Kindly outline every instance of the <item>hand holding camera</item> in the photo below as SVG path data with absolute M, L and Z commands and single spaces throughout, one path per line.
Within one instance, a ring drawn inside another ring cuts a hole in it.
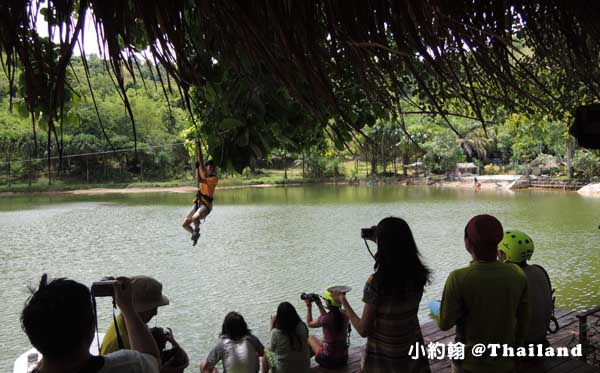
M 115 302 L 123 312 L 130 311 L 128 310 L 134 311 L 133 300 L 133 290 L 132 283 L 130 279 L 126 277 L 118 277 L 117 282 L 113 285 L 115 294 Z
M 315 293 L 303 293 L 300 295 L 300 299 L 304 301 L 305 301 L 306 304 L 309 305 L 313 302 L 318 303 L 316 304 L 321 304 L 321 301 L 319 295 Z

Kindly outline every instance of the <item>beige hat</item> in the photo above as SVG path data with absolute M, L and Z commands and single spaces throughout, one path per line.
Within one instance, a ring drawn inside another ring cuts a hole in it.
M 157 307 L 164 306 L 169 304 L 169 300 L 166 296 L 162 294 L 162 284 L 154 278 L 142 275 L 140 276 L 135 276 L 131 277 L 133 294 L 133 302 L 135 311 L 140 312 L 147 311 Z

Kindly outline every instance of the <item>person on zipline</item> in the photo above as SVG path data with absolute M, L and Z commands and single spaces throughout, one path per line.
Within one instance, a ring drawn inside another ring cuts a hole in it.
M 193 246 L 195 246 L 200 236 L 200 220 L 205 218 L 212 210 L 212 205 L 214 192 L 219 180 L 216 174 L 216 169 L 213 161 L 209 160 L 205 165 L 199 141 L 195 140 L 196 146 L 197 159 L 195 172 L 198 184 L 198 191 L 194 200 L 194 205 L 184 220 L 182 227 L 192 234 L 191 239 L 193 242 Z

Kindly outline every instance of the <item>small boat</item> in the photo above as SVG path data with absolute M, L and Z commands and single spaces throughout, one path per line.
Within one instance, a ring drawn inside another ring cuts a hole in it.
M 14 364 L 13 373 L 30 373 L 37 365 L 41 361 L 42 355 L 35 348 L 31 348 L 17 358 Z M 99 341 L 103 341 L 104 333 L 100 333 L 99 335 L 94 334 L 94 339 L 90 347 L 90 353 L 93 355 L 99 355 Z

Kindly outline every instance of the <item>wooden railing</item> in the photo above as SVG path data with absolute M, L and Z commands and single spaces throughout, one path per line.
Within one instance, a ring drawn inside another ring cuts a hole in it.
M 576 190 L 590 183 L 585 180 L 581 180 L 545 179 L 540 179 L 536 180 L 530 180 L 530 187 L 535 188 L 546 188 L 555 189 L 572 190 Z
M 579 322 L 579 342 L 582 348 L 582 353 L 581 360 L 586 361 L 588 356 L 588 352 L 590 348 L 590 343 L 588 337 L 588 317 L 600 312 L 600 306 L 578 314 L 576 316 Z

